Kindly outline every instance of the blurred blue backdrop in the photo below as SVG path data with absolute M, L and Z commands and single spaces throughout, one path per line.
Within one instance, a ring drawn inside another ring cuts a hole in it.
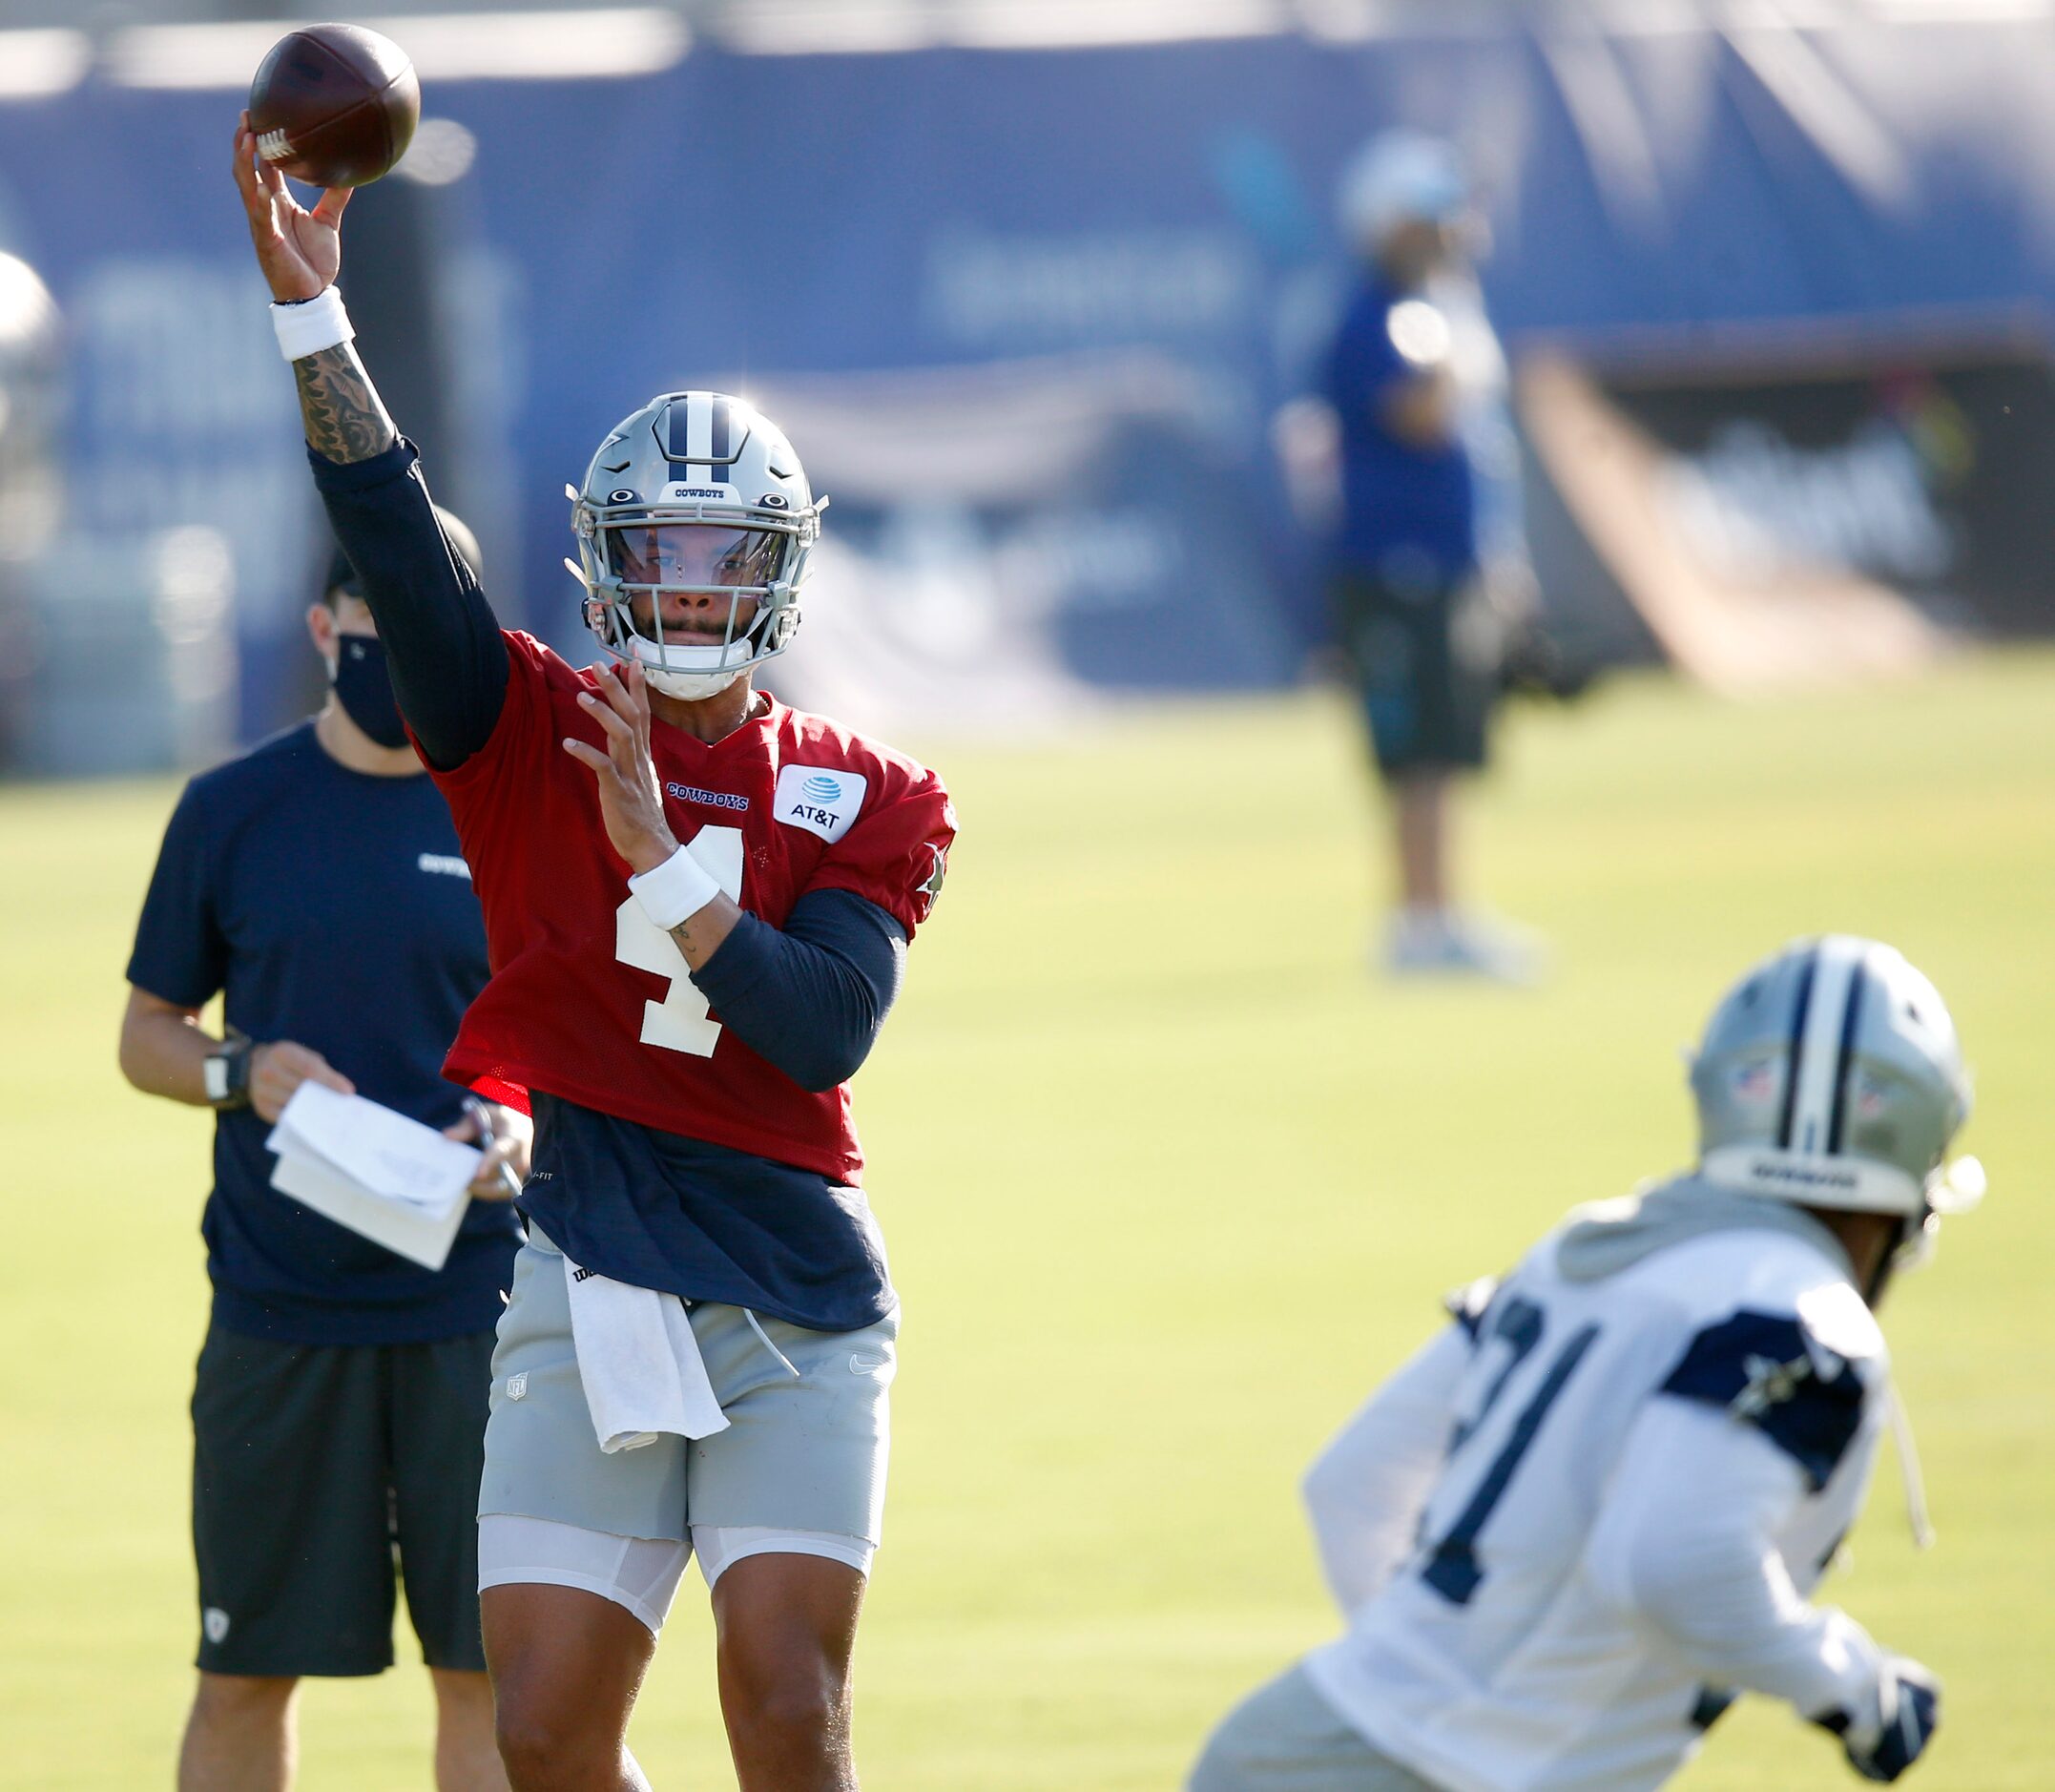
M 1266 685 L 1293 677 L 1315 627 L 1317 548 L 1288 520 L 1270 433 L 1278 404 L 1303 387 L 1347 271 L 1330 214 L 1335 175 L 1368 135 L 1403 121 L 1459 141 L 1481 180 L 1497 243 L 1484 287 L 1510 348 L 1551 336 L 1587 354 L 1767 326 L 1909 327 L 1949 338 L 2038 322 L 2055 276 L 2055 34 L 2020 11 L 1736 31 L 1653 6 L 1634 29 L 1522 23 L 1325 41 L 1295 33 L 1123 47 L 771 55 L 699 41 L 666 69 L 612 78 L 446 79 L 421 55 L 437 180 L 410 197 L 430 249 L 436 400 L 384 381 L 396 415 L 425 440 L 433 485 L 479 528 L 502 614 L 577 648 L 563 489 L 612 422 L 657 389 L 710 384 L 749 391 L 786 425 L 836 508 L 814 611 L 861 587 L 862 615 L 916 646 L 877 707 L 986 714 L 1045 709 L 1102 688 Z M 232 618 L 233 669 L 191 675 L 240 692 L 224 731 L 246 738 L 304 707 L 299 633 L 317 552 L 288 376 L 277 363 L 227 167 L 239 76 L 184 89 L 142 87 L 102 62 L 62 92 L 0 100 L 0 244 L 41 271 L 64 318 L 63 515 L 54 546 L 17 578 L 52 675 L 15 740 L 28 763 L 90 765 L 93 750 L 58 751 L 122 650 L 104 641 L 111 615 L 176 634 L 162 564 L 227 544 L 215 606 Z M 833 680 L 832 626 L 805 636 L 790 669 L 800 694 Z M 194 738 L 139 727 L 108 761 L 195 750 Z M 366 216 L 400 181 L 360 196 Z

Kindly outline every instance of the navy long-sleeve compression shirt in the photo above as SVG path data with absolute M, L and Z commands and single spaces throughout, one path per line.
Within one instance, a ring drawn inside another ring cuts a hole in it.
M 509 679 L 508 653 L 500 626 L 477 579 L 441 531 L 412 444 L 402 438 L 377 457 L 344 466 L 307 450 L 330 522 L 362 582 L 383 640 L 399 705 L 428 764 L 450 771 L 484 747 L 499 719 Z M 856 1073 L 873 1045 L 903 979 L 906 935 L 897 919 L 848 890 L 821 890 L 801 895 L 779 929 L 748 913 L 692 978 L 747 1046 L 809 1091 L 831 1089 Z

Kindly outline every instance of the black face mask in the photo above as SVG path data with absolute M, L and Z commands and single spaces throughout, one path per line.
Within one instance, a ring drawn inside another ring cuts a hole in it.
M 347 717 L 368 738 L 380 747 L 396 748 L 407 745 L 407 737 L 393 692 L 383 644 L 376 636 L 342 633 L 338 637 L 338 661 L 331 679 L 337 697 Z

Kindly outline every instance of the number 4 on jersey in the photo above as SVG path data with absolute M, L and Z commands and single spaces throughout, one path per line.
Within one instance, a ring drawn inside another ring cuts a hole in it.
M 616 909 L 616 961 L 672 980 L 663 1001 L 646 1001 L 639 1040 L 644 1044 L 705 1058 L 713 1055 L 722 1029 L 710 1017 L 710 1004 L 690 979 L 688 966 L 673 938 L 650 922 L 632 893 Z M 744 856 L 743 834 L 738 827 L 708 825 L 688 844 L 687 850 L 733 901 L 740 902 Z

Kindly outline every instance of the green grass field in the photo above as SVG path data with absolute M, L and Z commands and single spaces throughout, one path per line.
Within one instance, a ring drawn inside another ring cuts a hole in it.
M 1159 711 L 1037 747 L 923 743 L 957 791 L 965 827 L 952 880 L 858 1101 L 906 1310 L 889 1524 L 860 1652 L 859 1740 L 867 1783 L 885 1792 L 1167 1792 L 1227 1703 L 1333 1629 L 1296 1503 L 1295 1479 L 1319 1442 L 1435 1321 L 1443 1287 L 1504 1264 L 1564 1208 L 1679 1162 L 1690 1126 L 1677 1052 L 1733 974 L 1794 933 L 1834 927 L 1898 942 L 1950 996 L 1980 1078 L 1969 1144 L 1989 1165 L 1994 1193 L 1885 1313 L 1924 1450 L 1941 1546 L 1917 1555 L 1888 1465 L 1836 1598 L 1948 1679 L 1948 1724 L 1916 1782 L 1933 1792 L 1998 1792 L 2055 1785 L 2045 1681 L 2055 1645 L 2055 1460 L 2051 1049 L 2055 1042 L 2055 655 L 1965 660 L 1920 685 L 1742 709 L 1648 679 L 1614 685 L 1573 713 L 1520 713 L 1473 823 L 1479 879 L 1502 908 L 1547 930 L 1560 963 L 1543 990 L 1391 989 L 1365 972 L 1376 869 L 1350 718 L 1326 699 Z M 0 1784 L 48 1790 L 168 1785 L 196 1627 L 186 1524 L 189 1379 L 206 1311 L 197 1222 L 209 1133 L 205 1117 L 129 1092 L 113 1058 L 128 937 L 175 784 L 0 788 L 0 1135 L 6 1141 L 10 1245 L 0 1262 Z M 380 1680 L 316 1683 L 304 1702 L 302 1786 L 361 1792 L 427 1785 L 426 1677 L 406 1666 Z M 690 1581 L 638 1715 L 636 1748 L 659 1787 L 732 1785 L 711 1685 L 704 1597 Z M 1830 1743 L 1767 1705 L 1728 1719 L 1684 1783 L 1699 1792 L 1851 1783 Z

